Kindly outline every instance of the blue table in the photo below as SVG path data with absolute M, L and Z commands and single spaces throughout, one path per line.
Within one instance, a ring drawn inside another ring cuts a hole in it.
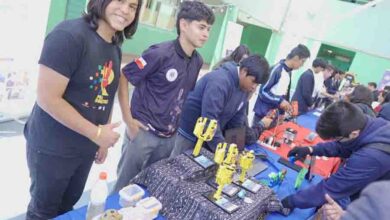
M 62 215 L 55 218 L 57 220 L 81 220 L 85 219 L 86 216 L 87 206 L 84 206 L 80 208 L 66 213 Z M 114 209 L 118 210 L 122 208 L 119 204 L 119 194 L 116 194 L 109 196 L 106 201 L 106 205 L 105 209 Z M 165 218 L 160 215 L 154 220 L 164 220 Z M 146 193 L 145 191 L 145 197 L 149 196 L 148 195 L 147 191 Z
M 286 177 L 281 185 L 273 187 L 273 189 L 276 193 L 279 199 L 282 199 L 287 196 L 296 192 L 294 188 L 295 181 L 298 174 L 298 172 L 287 167 L 277 162 L 280 157 L 276 154 L 263 148 L 256 144 L 253 145 L 249 146 L 248 145 L 247 149 L 267 154 L 268 158 L 267 162 L 265 162 L 269 165 L 267 169 L 256 176 L 256 179 L 261 180 L 268 180 L 268 174 L 272 172 L 277 172 L 285 168 L 287 171 Z M 284 216 L 280 214 L 276 213 L 272 213 L 266 217 L 267 220 L 292 219 L 302 220 L 303 219 L 307 219 L 313 215 L 315 211 L 315 208 L 307 209 L 300 209 L 296 208 L 289 216 Z M 322 180 L 322 177 L 315 175 L 313 179 L 310 183 L 306 180 L 302 181 L 301 189 L 308 187 L 308 186 L 316 184 Z
M 310 131 L 315 131 L 316 124 L 319 117 L 320 116 L 316 115 L 320 113 L 317 111 L 311 111 L 307 113 L 299 116 L 297 118 L 297 124 L 298 124 L 306 128 L 312 130 Z

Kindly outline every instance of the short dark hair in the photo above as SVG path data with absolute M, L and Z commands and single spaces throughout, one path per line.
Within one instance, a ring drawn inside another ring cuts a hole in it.
M 299 44 L 299 45 L 292 49 L 289 54 L 288 53 L 287 59 L 291 59 L 296 56 L 298 56 L 300 60 L 301 59 L 302 59 L 310 57 L 310 52 L 306 46 L 301 44 Z
M 256 83 L 261 84 L 265 83 L 268 80 L 269 76 L 269 64 L 267 60 L 263 57 L 260 55 L 251 55 L 241 61 L 239 65 L 241 69 L 246 68 L 247 70 L 247 76 L 254 76 L 255 78 Z
M 388 91 L 390 91 L 390 85 L 386 85 L 383 90 Z
M 364 114 L 358 107 L 351 103 L 344 101 L 338 101 L 328 106 L 321 115 L 316 125 L 316 131 L 321 138 L 325 140 L 328 139 L 332 139 L 338 137 L 348 137 L 350 133 L 356 130 L 361 130 L 366 126 L 367 118 Z
M 86 13 L 84 13 L 83 17 L 95 31 L 98 27 L 98 20 L 101 19 L 105 19 L 105 11 L 106 7 L 114 0 L 89 0 Z M 112 40 L 113 40 L 113 43 L 120 45 L 122 44 L 125 38 L 127 39 L 131 39 L 131 38 L 135 33 L 137 29 L 138 25 L 140 11 L 142 4 L 142 0 L 138 0 L 138 4 L 133 22 L 129 25 L 122 31 L 117 31 L 114 36 Z
M 374 82 L 369 82 L 368 85 L 374 87 L 376 89 L 377 88 L 377 84 Z
M 325 59 L 321 58 L 317 58 L 313 61 L 312 66 L 315 68 L 320 67 L 324 69 L 328 67 L 328 63 Z
M 336 68 L 335 70 L 335 74 L 345 75 L 345 72 L 341 70 Z
M 181 3 L 180 9 L 178 13 L 176 22 L 177 34 L 180 35 L 180 19 L 184 19 L 191 22 L 192 21 L 197 20 L 195 21 L 200 21 L 205 20 L 208 24 L 212 25 L 215 21 L 215 17 L 213 11 L 207 6 L 203 3 L 198 1 L 185 1 Z
M 359 85 L 355 87 L 353 91 L 349 96 L 349 100 L 353 103 L 362 103 L 371 106 L 371 105 L 373 101 L 373 97 L 372 93 L 367 87 L 362 85 Z

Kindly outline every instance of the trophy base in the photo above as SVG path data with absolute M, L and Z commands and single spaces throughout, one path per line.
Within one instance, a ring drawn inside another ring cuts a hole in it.
M 215 165 L 215 162 L 212 160 L 201 154 L 195 157 L 192 154 L 192 150 L 191 150 L 183 152 L 186 154 L 184 155 L 186 155 L 198 164 L 205 169 L 207 169 Z
M 263 186 L 259 183 L 258 183 L 251 179 L 245 179 L 245 181 L 243 182 L 238 181 L 240 180 L 235 180 L 234 183 L 235 184 L 253 193 L 257 193 L 262 187 Z
M 208 192 L 210 193 L 205 193 L 203 196 L 205 197 L 215 205 L 222 209 L 224 211 L 228 213 L 229 214 L 231 214 L 238 210 L 240 207 L 236 205 L 229 201 L 230 200 L 222 195 L 222 196 L 220 199 L 216 200 L 213 196 L 215 192 Z
M 240 190 L 240 188 L 235 186 L 234 184 L 227 184 L 229 185 L 225 185 L 222 192 L 226 195 L 230 197 L 232 197 L 236 195 Z M 215 181 L 215 177 L 211 177 L 207 182 L 209 185 L 216 189 L 218 188 L 218 184 Z

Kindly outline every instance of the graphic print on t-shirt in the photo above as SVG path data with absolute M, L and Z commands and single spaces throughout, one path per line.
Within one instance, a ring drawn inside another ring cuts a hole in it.
M 98 70 L 94 75 L 89 78 L 92 81 L 90 86 L 89 87 L 90 89 L 98 92 L 97 96 L 94 99 L 95 106 L 89 106 L 88 103 L 84 103 L 84 106 L 89 107 L 96 108 L 99 110 L 105 110 L 105 105 L 107 105 L 109 101 L 109 98 L 110 94 L 108 94 L 107 89 L 108 85 L 110 85 L 113 81 L 115 77 L 115 75 L 112 66 L 113 64 L 111 60 L 106 62 L 103 66 L 101 65 L 98 66 Z

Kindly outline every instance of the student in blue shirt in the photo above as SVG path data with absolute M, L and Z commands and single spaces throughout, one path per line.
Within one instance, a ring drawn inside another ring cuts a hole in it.
M 291 51 L 286 58 L 287 59 L 282 60 L 271 68 L 270 72 L 270 77 L 268 81 L 260 87 L 259 94 L 254 107 L 254 111 L 255 113 L 253 121 L 253 126 L 255 126 L 262 118 L 268 114 L 270 110 L 279 108 L 282 112 L 291 110 L 291 105 L 289 104 L 290 94 L 289 95 L 291 84 L 291 71 L 294 70 L 299 69 L 310 56 L 310 52 L 306 46 L 300 44 Z
M 223 130 L 226 128 L 244 127 L 246 121 L 245 104 L 247 101 L 249 94 L 255 90 L 258 84 L 263 83 L 267 80 L 269 75 L 268 71 L 269 67 L 268 63 L 264 58 L 257 55 L 251 55 L 245 58 L 238 64 L 234 62 L 226 62 L 219 68 L 207 74 L 198 81 L 194 89 L 189 95 L 184 105 L 174 149 L 172 152 L 171 157 L 178 155 L 183 152 L 194 147 L 196 140 L 193 132 L 196 122 L 199 117 L 205 117 L 209 119 L 214 119 L 218 121 L 218 127 L 212 140 L 207 142 L 206 146 L 209 150 L 214 151 L 218 143 L 224 142 Z
M 317 184 L 299 191 L 296 193 L 288 196 L 282 200 L 283 207 L 291 209 L 298 208 L 302 209 L 321 206 L 326 203 L 325 194 L 336 200 L 340 200 L 348 197 L 357 198 L 361 190 L 371 183 L 377 181 L 390 179 L 390 123 L 383 119 L 370 117 L 366 115 L 354 104 L 344 101 L 339 101 L 330 105 L 323 113 L 317 122 L 316 131 L 323 140 L 336 140 L 317 144 L 318 145 L 311 147 L 294 147 L 288 154 L 289 157 L 294 156 L 298 159 L 304 159 L 308 155 L 315 156 L 338 157 L 344 158 L 346 162 L 337 172 L 328 178 L 323 180 Z
M 203 64 L 202 58 L 196 50 L 204 45 L 209 37 L 210 30 L 215 18 L 211 9 L 201 2 L 195 1 L 184 1 L 181 5 L 176 21 L 178 39 L 157 44 L 144 51 L 141 57 L 126 65 L 122 70 L 119 89 L 119 98 L 123 119 L 126 124 L 126 133 L 123 144 L 122 155 L 117 168 L 118 179 L 113 192 L 117 192 L 128 184 L 130 180 L 146 167 L 153 163 L 170 156 L 174 144 L 174 140 L 183 104 L 188 94 L 194 87 L 200 70 Z M 129 81 L 135 87 L 131 101 L 131 105 L 129 105 L 128 85 Z

